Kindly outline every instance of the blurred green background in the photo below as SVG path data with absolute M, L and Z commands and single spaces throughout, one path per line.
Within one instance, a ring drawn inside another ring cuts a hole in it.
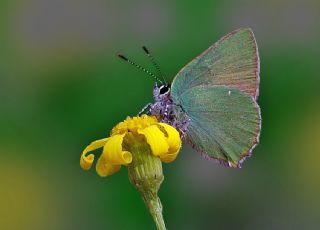
M 165 180 L 159 193 L 164 207 L 164 215 L 168 229 L 319 229 L 320 197 L 320 90 L 319 64 L 320 52 L 320 0 L 280 0 L 260 1 L 252 0 L 181 1 L 52 0 L 1 0 L 0 5 L 0 168 L 0 229 L 155 229 L 154 223 L 138 193 L 128 181 L 126 168 L 109 178 L 100 178 L 93 169 L 88 172 L 82 171 L 79 165 L 79 158 L 82 151 L 91 141 L 106 137 L 113 126 L 129 115 L 136 115 L 146 103 L 151 102 L 154 80 L 115 57 L 118 52 L 126 54 L 137 62 L 151 69 L 150 63 L 143 54 L 140 46 L 145 45 L 150 48 L 169 80 L 186 64 L 225 34 L 239 27 L 252 27 L 259 46 L 261 62 L 261 79 L 259 103 L 262 109 L 263 124 L 260 143 L 240 170 L 226 168 L 203 159 L 185 145 L 177 160 L 164 166 Z

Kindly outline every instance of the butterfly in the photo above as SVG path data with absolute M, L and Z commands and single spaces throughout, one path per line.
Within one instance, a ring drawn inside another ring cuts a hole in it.
M 207 159 L 212 159 L 226 166 L 240 168 L 243 162 L 251 153 L 259 141 L 261 126 L 261 117 L 260 108 L 257 102 L 259 90 L 259 81 L 260 63 L 257 45 L 253 32 L 250 28 L 240 28 L 226 35 L 219 40 L 181 69 L 174 78 L 171 84 L 159 80 L 162 84 L 153 88 L 154 103 L 148 105 L 148 113 L 157 117 L 161 121 L 174 126 L 180 133 L 183 139 L 188 143 L 198 152 Z M 153 76 L 150 72 L 134 63 L 122 55 L 118 55 L 122 58 Z M 147 49 L 143 47 L 157 68 L 158 67 Z

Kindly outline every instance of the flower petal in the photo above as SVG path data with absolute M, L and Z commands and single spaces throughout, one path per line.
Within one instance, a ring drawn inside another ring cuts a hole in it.
M 96 166 L 96 170 L 99 176 L 103 177 L 111 175 L 119 171 L 121 167 L 121 165 L 112 165 L 107 163 L 105 159 L 105 158 L 100 157 L 97 162 Z
M 167 137 L 167 142 L 169 146 L 169 150 L 168 150 L 167 154 L 160 156 L 160 158 L 163 162 L 167 163 L 171 162 L 176 159 L 177 155 L 178 154 L 181 147 L 181 140 L 179 132 L 173 127 L 165 123 L 159 123 L 158 125 L 160 129 L 161 130 L 165 132 L 165 136 Z
M 139 129 L 138 132 L 140 134 L 144 135 L 146 139 L 146 140 L 150 147 L 154 156 L 159 156 L 163 155 L 167 153 L 169 149 L 169 146 L 166 139 L 165 134 L 161 131 L 157 125 L 152 125 L 148 127 L 143 129 Z
M 122 145 L 123 139 L 126 134 L 117 134 L 119 135 L 114 135 L 110 137 L 108 141 L 105 145 L 103 151 L 103 152 L 100 158 L 103 158 L 104 160 L 107 164 L 116 165 L 126 165 L 132 162 L 132 155 L 130 152 L 122 150 Z
M 109 138 L 103 138 L 105 139 L 98 140 L 91 143 L 86 147 L 82 153 L 80 160 L 80 164 L 81 168 L 85 170 L 89 170 L 91 167 L 93 163 L 94 159 L 94 155 L 92 154 L 86 155 L 87 153 L 102 147 L 105 145 L 108 139 Z

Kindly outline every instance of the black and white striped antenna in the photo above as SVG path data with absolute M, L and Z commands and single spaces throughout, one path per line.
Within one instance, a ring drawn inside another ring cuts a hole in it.
M 160 77 L 161 77 L 165 84 L 167 84 L 166 79 L 165 81 L 164 75 L 163 75 L 159 66 L 155 60 L 153 56 L 150 52 L 146 47 L 147 46 L 142 46 L 142 50 L 143 49 L 145 53 L 148 57 L 152 63 L 153 65 L 156 69 Z
M 154 78 L 155 80 L 161 82 L 159 83 L 164 84 L 158 77 L 151 72 L 145 68 L 137 64 L 123 55 L 122 54 L 118 54 L 118 57 L 134 66 L 140 70 L 146 73 L 150 76 Z

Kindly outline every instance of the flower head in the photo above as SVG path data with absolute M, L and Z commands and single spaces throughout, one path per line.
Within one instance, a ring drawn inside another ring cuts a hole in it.
M 119 171 L 122 165 L 128 165 L 133 161 L 134 153 L 131 151 L 134 146 L 144 145 L 150 148 L 151 152 L 154 156 L 159 157 L 161 161 L 167 163 L 172 162 L 176 158 L 181 146 L 181 139 L 177 130 L 173 127 L 164 123 L 159 123 L 155 116 L 151 116 L 143 115 L 138 117 L 128 117 L 125 121 L 121 122 L 113 128 L 110 137 L 95 141 L 88 145 L 84 150 L 80 159 L 80 165 L 85 170 L 89 170 L 94 162 L 94 156 L 91 152 L 99 148 L 103 148 L 103 151 L 96 164 L 96 171 L 101 176 L 107 176 Z

